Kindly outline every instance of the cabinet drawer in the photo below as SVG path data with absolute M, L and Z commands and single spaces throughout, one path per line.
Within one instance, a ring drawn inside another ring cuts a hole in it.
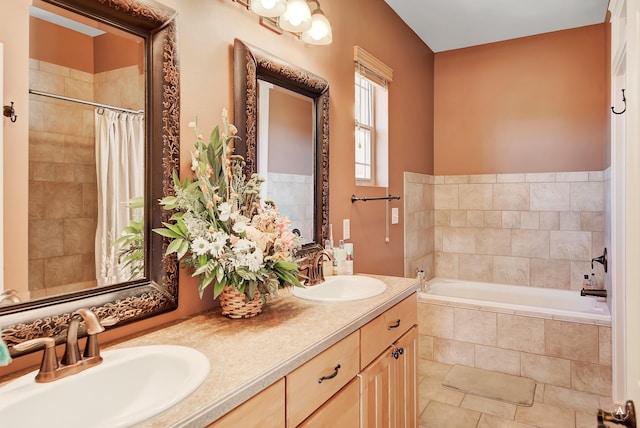
M 311 414 L 352 379 L 356 376 L 359 370 L 359 333 L 356 331 L 309 361 L 286 376 L 286 402 L 288 427 L 295 427 Z
M 360 366 L 362 370 L 381 353 L 414 325 L 417 324 L 417 293 L 412 295 L 388 310 L 364 326 L 360 329 L 361 339 L 361 347 Z
M 356 427 L 360 426 L 359 404 L 360 396 L 360 382 L 358 378 L 355 378 L 339 392 L 331 398 L 299 426 L 306 428 L 320 427 Z
M 245 402 L 207 427 L 210 428 L 233 428 L 242 426 L 246 428 L 259 427 L 283 427 L 285 424 L 285 382 L 283 378 Z

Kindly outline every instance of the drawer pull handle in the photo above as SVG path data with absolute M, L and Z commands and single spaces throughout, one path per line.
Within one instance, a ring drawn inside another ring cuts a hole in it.
M 327 376 L 322 376 L 322 377 L 318 379 L 318 383 L 322 383 L 324 380 L 328 380 L 333 378 L 337 376 L 338 374 L 339 368 L 340 370 L 341 366 L 339 363 L 334 369 L 334 372 L 331 374 Z
M 389 325 L 387 329 L 390 330 L 396 328 L 398 328 L 400 325 L 401 321 L 399 318 L 394 324 L 390 325 Z

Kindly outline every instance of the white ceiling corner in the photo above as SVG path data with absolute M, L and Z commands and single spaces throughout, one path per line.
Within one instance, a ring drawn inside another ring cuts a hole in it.
M 439 52 L 556 31 L 596 24 L 604 22 L 609 0 L 384 0 L 398 15 L 434 52 Z

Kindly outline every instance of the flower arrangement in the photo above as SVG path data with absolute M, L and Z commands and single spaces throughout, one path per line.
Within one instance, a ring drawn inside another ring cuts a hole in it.
M 290 231 L 290 222 L 287 216 L 280 215 L 275 204 L 270 201 L 262 202 L 260 195 L 261 184 L 264 180 L 256 173 L 247 178 L 244 172 L 245 163 L 242 157 L 233 154 L 233 141 L 236 137 L 237 129 L 228 122 L 226 109 L 222 113 L 223 129 L 222 134 L 216 125 L 207 143 L 198 132 L 197 123 L 192 122 L 188 125 L 194 129 L 196 138 L 191 167 L 194 173 L 193 183 L 188 176 L 182 183 L 174 170 L 173 178 L 175 195 L 164 197 L 160 202 L 164 209 L 175 211 L 169 222 L 163 223 L 164 227 L 153 231 L 172 239 L 165 253 L 175 253 L 183 265 L 194 269 L 192 275 L 199 278 L 199 291 L 201 299 L 205 289 L 213 283 L 213 295 L 216 299 L 226 286 L 230 286 L 244 294 L 246 300 L 252 299 L 256 290 L 260 291 L 264 303 L 267 294 L 275 294 L 278 288 L 288 286 L 301 286 L 298 277 L 299 271 L 293 257 L 295 251 L 299 246 L 297 236 Z

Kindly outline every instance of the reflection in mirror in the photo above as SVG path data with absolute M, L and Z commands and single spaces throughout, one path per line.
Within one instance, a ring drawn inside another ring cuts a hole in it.
M 262 189 L 264 199 L 274 201 L 281 213 L 288 216 L 293 230 L 298 230 L 304 243 L 313 242 L 313 209 L 314 175 L 313 99 L 272 84 L 263 80 L 259 80 L 258 102 L 257 161 L 257 172 L 266 179 Z
M 144 174 L 144 42 L 142 38 L 59 8 L 43 5 L 47 8 L 30 7 L 30 53 L 29 178 L 29 296 L 20 296 L 25 300 L 139 279 L 143 271 L 143 228 Z M 136 208 L 129 202 L 138 201 Z
M 13 357 L 26 352 L 14 350 L 13 345 L 38 337 L 53 337 L 60 343 L 72 313 L 82 307 L 89 308 L 101 319 L 109 317 L 117 319 L 117 326 L 176 309 L 178 294 L 178 265 L 174 255 L 164 255 L 169 240 L 148 231 L 159 226 L 171 216 L 159 207 L 158 200 L 173 191 L 172 172 L 179 171 L 179 82 L 175 11 L 157 2 L 144 0 L 33 0 L 32 4 L 40 9 L 70 18 L 100 33 L 92 36 L 74 34 L 41 18 L 32 17 L 40 29 L 31 35 L 33 57 L 30 61 L 29 158 L 29 284 L 10 284 L 33 299 L 0 307 L 0 329 Z M 106 157 L 94 140 L 101 140 L 101 134 L 121 134 L 119 149 L 106 145 Z M 39 33 L 58 32 L 42 46 L 35 44 Z M 60 32 L 67 34 L 74 41 L 60 42 Z M 114 227 L 117 210 L 126 213 Z M 113 122 L 125 118 L 119 133 Z M 113 173 L 127 179 L 117 185 Z M 117 160 L 118 166 L 108 166 L 107 158 Z M 104 170 L 109 173 L 104 181 L 99 178 Z M 72 46 L 71 51 L 62 51 L 62 45 Z M 128 140 L 133 134 L 140 134 L 139 138 Z M 107 127 L 98 126 L 105 119 Z M 98 55 L 106 50 L 110 55 Z
M 305 239 L 302 252 L 314 251 L 322 247 L 323 237 L 328 237 L 329 205 L 329 88 L 327 80 L 236 39 L 234 45 L 234 112 L 239 139 L 236 143 L 236 153 L 245 158 L 248 172 L 255 172 L 264 165 L 275 164 L 289 164 L 289 169 L 274 169 L 277 174 L 285 173 L 288 184 L 280 186 L 271 181 L 271 168 L 267 174 L 261 172 L 262 176 L 267 178 L 266 186 L 272 193 L 276 188 L 282 192 L 271 197 L 282 211 L 299 221 L 299 229 Z M 312 171 L 311 186 L 296 185 L 296 204 L 288 205 L 293 198 L 291 180 L 302 180 Z M 293 111 L 290 107 L 284 112 L 271 112 L 273 98 L 283 98 L 288 99 L 280 104 L 298 107 L 301 111 Z M 293 133 L 291 128 L 302 128 L 311 130 L 311 140 Z M 270 121 L 272 113 L 281 118 L 279 123 Z M 310 189 L 305 197 L 298 197 L 303 188 Z M 260 87 L 270 87 L 268 98 Z M 289 128 L 277 134 L 272 130 L 285 127 Z M 264 141 L 268 141 L 268 148 L 261 147 Z M 311 117 L 311 123 L 304 120 L 304 116 Z M 310 224 L 311 232 L 306 232 Z

